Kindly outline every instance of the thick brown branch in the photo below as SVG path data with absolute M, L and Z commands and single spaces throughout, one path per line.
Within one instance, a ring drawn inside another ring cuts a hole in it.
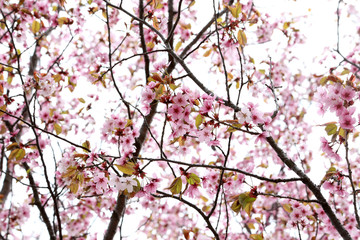
M 139 22 L 139 28 L 140 36 L 141 46 L 143 53 L 145 53 L 147 52 L 147 48 L 145 40 L 143 25 L 143 22 Z M 146 54 L 144 54 L 145 72 L 145 76 L 146 82 L 147 82 L 150 75 L 150 60 L 148 55 Z M 143 0 L 139 0 L 139 18 L 142 20 L 144 20 L 144 11 Z
M 113 211 L 112 214 L 110 221 L 112 223 L 119 223 L 121 216 L 123 216 L 125 210 L 126 204 L 126 196 L 120 193 L 117 199 L 117 202 Z M 112 240 L 114 236 L 116 233 L 118 224 L 109 224 L 109 225 L 105 234 L 104 239 L 105 240 Z
M 267 141 L 277 154 L 278 156 L 283 162 L 287 166 L 293 171 L 302 179 L 301 181 L 310 189 L 317 199 L 325 212 L 329 218 L 332 224 L 343 238 L 343 239 L 348 240 L 352 239 L 348 231 L 344 227 L 333 211 L 328 203 L 322 194 L 319 187 L 315 185 L 305 173 L 300 169 L 296 165 L 291 159 L 289 159 L 282 149 L 276 144 L 275 140 L 271 136 L 266 138 Z
M 24 167 L 27 173 L 28 177 L 31 186 L 32 192 L 33 190 L 34 203 L 37 207 L 40 213 L 40 215 L 47 228 L 49 235 L 51 240 L 56 240 L 56 237 L 49 219 L 44 207 L 41 203 L 37 187 L 33 178 L 30 167 L 26 164 L 28 163 L 23 163 L 23 167 Z
M 11 172 L 11 165 L 8 160 L 7 164 L 7 168 L 5 173 L 5 177 L 3 183 L 0 193 L 0 204 L 6 203 L 5 202 L 7 198 L 10 192 L 12 183 Z

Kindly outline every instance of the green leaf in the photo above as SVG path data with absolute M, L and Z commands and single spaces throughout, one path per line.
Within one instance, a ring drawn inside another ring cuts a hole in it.
M 291 23 L 289 22 L 284 22 L 283 27 L 284 31 L 285 29 L 286 31 L 287 27 L 288 29 Z
M 125 174 L 129 175 L 133 175 L 135 171 L 134 166 L 134 164 L 130 162 L 129 162 L 124 165 L 119 165 L 115 164 L 115 165 L 119 170 Z
M 242 9 L 242 6 L 238 1 L 234 7 L 228 6 L 230 7 L 228 7 L 231 13 L 234 18 L 238 18 L 240 14 Z
M 211 54 L 212 50 L 213 49 L 210 49 L 206 51 L 203 56 L 206 57 L 207 57 Z
M 263 69 L 259 69 L 258 71 L 262 74 L 266 75 L 264 74 L 267 72 Z
M 77 172 L 77 167 L 75 166 L 69 166 L 66 171 L 66 172 L 61 175 L 62 178 L 73 178 L 73 177 Z
M 293 212 L 292 211 L 292 209 L 291 204 L 284 204 L 282 205 L 285 211 L 289 213 Z
M 12 150 L 16 148 L 19 148 L 19 146 L 17 142 L 13 142 L 15 143 L 11 143 L 9 146 L 8 145 L 6 149 L 9 151 L 10 150 Z
M 79 188 L 79 182 L 77 181 L 73 181 L 69 186 L 71 193 L 76 194 Z
M 53 124 L 56 133 L 57 135 L 61 134 L 62 130 L 61 126 L 59 124 L 55 123 L 54 122 L 54 126 Z
M 195 125 L 198 129 L 199 127 L 203 122 L 204 120 L 204 117 L 200 114 L 198 114 L 195 120 Z
M 1 106 L 0 109 L 3 111 L 0 111 L 0 117 L 4 114 L 6 113 L 3 113 L 7 111 L 6 110 L 7 106 L 5 105 Z
M 36 20 L 35 19 L 32 23 L 31 29 L 34 34 L 37 34 L 35 33 L 39 32 L 40 28 L 40 22 L 39 22 Z
M 181 86 L 180 84 L 178 85 L 173 84 L 169 84 L 169 87 L 174 91 Z
M 261 234 L 250 234 L 250 238 L 254 240 L 263 240 L 263 235 Z
M 254 198 L 250 198 L 252 199 L 251 201 L 246 203 L 243 208 L 244 208 L 245 211 L 249 216 L 250 217 L 253 205 L 253 203 L 256 199 Z
M 247 225 L 249 229 L 256 229 L 253 223 L 250 222 L 245 224 Z
M 346 68 L 341 72 L 340 76 L 341 75 L 345 75 L 350 73 L 350 70 Z
M 321 185 L 326 181 L 333 177 L 333 176 L 337 174 L 337 169 L 335 167 L 331 166 L 327 171 L 325 175 L 321 181 Z
M 232 210 L 237 213 L 242 209 L 250 216 L 252 211 L 253 203 L 255 202 L 256 198 L 250 197 L 250 196 L 249 192 L 246 192 L 239 195 L 235 201 L 233 203 L 231 207 Z
M 336 124 L 332 123 L 328 124 L 325 128 L 325 132 L 326 131 L 328 135 L 332 135 L 336 133 L 337 133 L 337 128 Z
M 182 45 L 182 41 L 179 41 L 176 45 L 174 50 L 175 50 L 176 53 Z
M 236 200 L 236 202 L 235 200 L 231 206 L 231 208 L 235 213 L 239 213 L 242 207 L 240 203 L 239 204 L 239 200 Z
M 24 149 L 16 148 L 12 150 L 8 158 L 10 159 L 8 160 L 16 159 L 18 161 L 24 158 L 25 154 L 25 150 Z
M 196 2 L 197 1 L 193 0 L 189 5 L 188 8 L 189 6 L 189 8 L 193 6 Z
M 15 157 L 17 161 L 18 161 L 24 158 L 25 156 L 25 150 L 23 149 L 18 149 L 18 151 Z
M 237 35 L 238 41 L 241 46 L 245 46 L 247 42 L 247 38 L 243 30 L 239 30 Z
M 321 78 L 320 81 L 320 85 L 323 86 L 327 83 L 328 79 L 327 76 L 325 76 Z
M 17 149 L 12 150 L 8 158 L 9 158 L 9 160 L 15 159 L 17 154 L 18 154 L 19 148 L 15 148 Z
M 344 129 L 340 127 L 339 130 L 339 135 L 344 138 L 345 138 L 345 134 L 346 136 L 345 131 Z
M 174 179 L 174 180 L 168 188 L 165 189 L 169 189 L 173 195 L 175 194 L 179 194 L 181 192 L 182 188 L 182 182 L 181 177 L 178 177 Z
M 82 146 L 88 149 L 90 149 L 90 143 L 87 139 L 83 144 L 82 142 Z M 90 151 L 84 150 L 84 152 L 88 152 Z
M 200 179 L 196 174 L 192 173 L 191 172 L 188 178 L 187 177 L 187 182 L 191 185 L 198 184 L 200 183 Z

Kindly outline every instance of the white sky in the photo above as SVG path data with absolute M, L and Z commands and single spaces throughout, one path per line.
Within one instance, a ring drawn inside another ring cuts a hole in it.
M 281 17 L 282 11 L 291 12 L 294 18 L 307 16 L 306 21 L 301 24 L 297 25 L 302 33 L 307 37 L 305 44 L 296 50 L 296 54 L 300 60 L 309 63 L 313 61 L 314 57 L 322 55 L 324 45 L 335 46 L 336 40 L 336 17 L 335 13 L 338 1 L 318 0 L 300 0 L 296 1 L 286 0 L 257 0 L 253 1 L 261 13 L 265 11 L 270 13 L 271 16 Z M 198 7 L 202 9 L 199 13 L 199 24 L 193 27 L 201 26 L 209 20 L 212 16 L 213 10 L 212 5 L 212 1 L 198 0 L 194 7 Z M 248 46 L 247 51 L 256 56 L 266 58 L 269 54 L 263 49 L 275 49 L 270 51 L 270 55 L 275 55 L 279 54 L 275 52 L 276 47 L 272 42 L 260 45 Z M 123 236 L 133 234 L 138 226 L 137 216 L 126 216 L 123 229 L 124 231 Z M 208 75 L 208 69 L 196 66 L 196 73 L 199 77 Z M 304 70 L 313 73 L 325 73 L 323 72 L 317 72 L 319 68 L 316 64 L 307 64 L 309 69 Z M 309 115 L 309 121 L 313 121 L 314 125 L 323 123 L 327 121 L 314 117 L 310 118 L 315 115 Z M 92 229 L 93 231 L 97 231 L 103 226 L 105 228 L 107 223 L 97 221 Z M 103 115 L 99 109 L 99 112 L 95 117 L 96 122 L 99 123 L 104 121 Z M 274 31 L 274 38 L 287 40 L 280 31 Z M 313 128 L 316 135 L 323 134 L 323 128 Z M 323 177 L 315 173 L 310 175 L 318 181 Z M 40 239 L 47 239 L 46 231 L 44 227 L 44 235 Z M 31 213 L 37 217 L 37 209 Z M 314 144 L 317 144 L 319 138 L 315 138 Z M 37 227 L 41 227 L 41 224 L 37 224 Z M 115 239 L 120 238 L 116 235 Z M 76 91 L 81 90 L 78 87 Z M 136 233 L 136 237 L 140 236 Z M 316 112 L 315 107 L 313 112 Z M 34 230 L 29 228 L 29 231 Z

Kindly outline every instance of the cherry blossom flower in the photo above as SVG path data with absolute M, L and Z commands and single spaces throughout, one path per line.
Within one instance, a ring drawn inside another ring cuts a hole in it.
M 124 191 L 126 189 L 128 193 L 134 192 L 133 191 L 134 186 L 137 186 L 137 181 L 135 180 L 131 177 L 123 177 L 119 180 L 120 182 L 118 186 L 118 189 L 122 191 Z
M 252 116 L 252 120 L 254 124 L 264 123 L 262 122 L 264 122 L 263 117 L 263 113 L 257 110 L 252 110 L 254 111 L 251 111 Z
M 330 109 L 332 111 L 336 111 L 336 115 L 339 116 L 343 114 L 345 110 L 344 103 L 342 100 L 336 99 L 338 100 L 336 100 L 331 104 Z
M 355 93 L 354 89 L 350 86 L 346 86 L 346 87 L 341 89 L 340 94 L 342 98 L 343 99 L 347 101 L 351 101 L 354 97 L 356 93 Z
M 40 116 L 43 121 L 47 121 L 50 120 L 50 110 L 46 108 L 43 108 L 40 112 Z
M 155 97 L 155 93 L 150 89 L 149 88 L 145 88 L 145 89 L 142 95 L 142 99 L 144 103 L 144 104 L 148 104 L 152 102 L 153 101 Z
M 325 153 L 331 158 L 336 159 L 334 160 L 340 161 L 341 159 L 339 155 L 337 153 L 333 152 L 332 148 L 329 145 L 328 141 L 323 137 L 320 138 L 321 144 L 321 150 Z
M 212 139 L 212 134 L 211 132 L 212 130 L 210 126 L 205 127 L 204 129 L 197 131 L 197 135 L 199 142 L 204 142 L 209 143 Z
M 149 183 L 144 187 L 144 191 L 148 193 L 153 193 L 157 190 L 160 180 L 156 178 L 153 179 L 149 182 L 151 183 Z
M 100 192 L 105 191 L 107 187 L 108 180 L 105 176 L 104 172 L 99 172 L 94 176 L 93 181 L 95 183 L 96 189 Z
M 173 105 L 172 104 L 168 110 L 169 115 L 171 116 L 173 120 L 178 120 L 182 118 L 183 118 L 184 114 L 183 112 L 183 108 L 180 105 L 174 104 Z
M 174 104 L 184 107 L 184 106 L 189 103 L 187 101 L 188 99 L 187 95 L 183 94 L 177 94 L 172 100 Z
M 151 108 L 150 104 L 144 104 L 143 106 L 142 104 L 141 110 L 146 117 L 150 112 L 151 110 Z
M 212 105 L 213 101 L 211 100 L 205 100 L 202 107 L 199 109 L 199 113 L 203 115 L 207 114 L 208 113 L 212 110 Z
M 128 135 L 122 138 L 121 139 L 121 143 L 122 143 L 124 148 L 132 148 L 132 146 L 135 142 L 135 140 L 132 135 Z
M 336 84 L 328 86 L 328 89 L 329 95 L 336 96 L 340 95 L 343 88 L 341 84 L 340 83 L 336 83 Z
M 269 133 L 265 131 L 258 135 L 255 141 L 256 144 L 259 140 L 262 144 L 264 144 L 266 143 L 266 138 L 269 137 Z
M 155 62 L 153 65 L 156 72 L 157 70 L 157 72 L 162 70 L 166 68 L 167 64 L 167 61 L 164 59 L 160 60 L 162 61 Z
M 356 119 L 351 117 L 350 115 L 345 115 L 340 118 L 340 125 L 343 129 L 347 129 L 351 130 L 355 127 L 353 126 L 356 122 Z
M 327 97 L 327 91 L 325 87 L 319 86 L 319 88 L 318 86 L 314 95 L 314 99 L 319 102 L 324 101 Z
M 250 123 L 252 118 L 251 117 L 251 113 L 247 107 L 244 107 L 240 110 L 242 111 L 237 112 L 237 116 L 240 124 L 244 124 L 246 121 L 246 123 Z
M 208 142 L 209 146 L 220 146 L 220 141 L 218 140 L 212 140 Z
M 189 185 L 188 189 L 185 191 L 185 195 L 190 197 L 191 198 L 196 198 L 200 196 L 201 194 L 199 190 L 199 185 L 197 184 L 191 184 L 193 185 Z
M 184 123 L 184 122 L 180 120 L 176 120 L 171 124 L 174 130 L 172 134 L 172 137 L 175 138 L 185 135 L 189 130 L 190 129 L 189 125 Z
M 304 216 L 299 208 L 293 208 L 293 210 L 290 215 L 290 217 L 293 221 L 297 221 L 301 220 L 303 216 Z

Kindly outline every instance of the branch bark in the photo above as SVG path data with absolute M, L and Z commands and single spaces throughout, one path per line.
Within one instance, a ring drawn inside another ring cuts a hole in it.
M 108 227 L 104 237 L 104 240 L 112 240 L 117 231 L 117 227 L 121 217 L 123 216 L 125 210 L 127 197 L 123 194 L 119 194 L 117 200 L 116 204 L 111 217 L 109 226 Z
M 310 189 L 317 199 L 325 212 L 329 218 L 332 224 L 343 238 L 345 240 L 350 240 L 352 239 L 348 231 L 344 227 L 333 211 L 323 195 L 322 194 L 319 187 L 315 185 L 305 173 L 300 169 L 296 165 L 284 152 L 276 143 L 272 137 L 267 137 L 266 140 L 277 154 L 278 156 L 284 163 L 287 166 L 293 171 L 300 177 L 302 182 Z
M 31 187 L 33 194 L 34 199 L 34 203 L 38 209 L 40 213 L 40 215 L 42 219 L 45 224 L 49 234 L 51 240 L 56 240 L 56 236 L 53 229 L 48 216 L 43 205 L 41 203 L 38 190 L 31 172 L 31 170 L 27 163 L 23 163 L 23 167 L 24 167 L 27 173 L 28 177 Z

